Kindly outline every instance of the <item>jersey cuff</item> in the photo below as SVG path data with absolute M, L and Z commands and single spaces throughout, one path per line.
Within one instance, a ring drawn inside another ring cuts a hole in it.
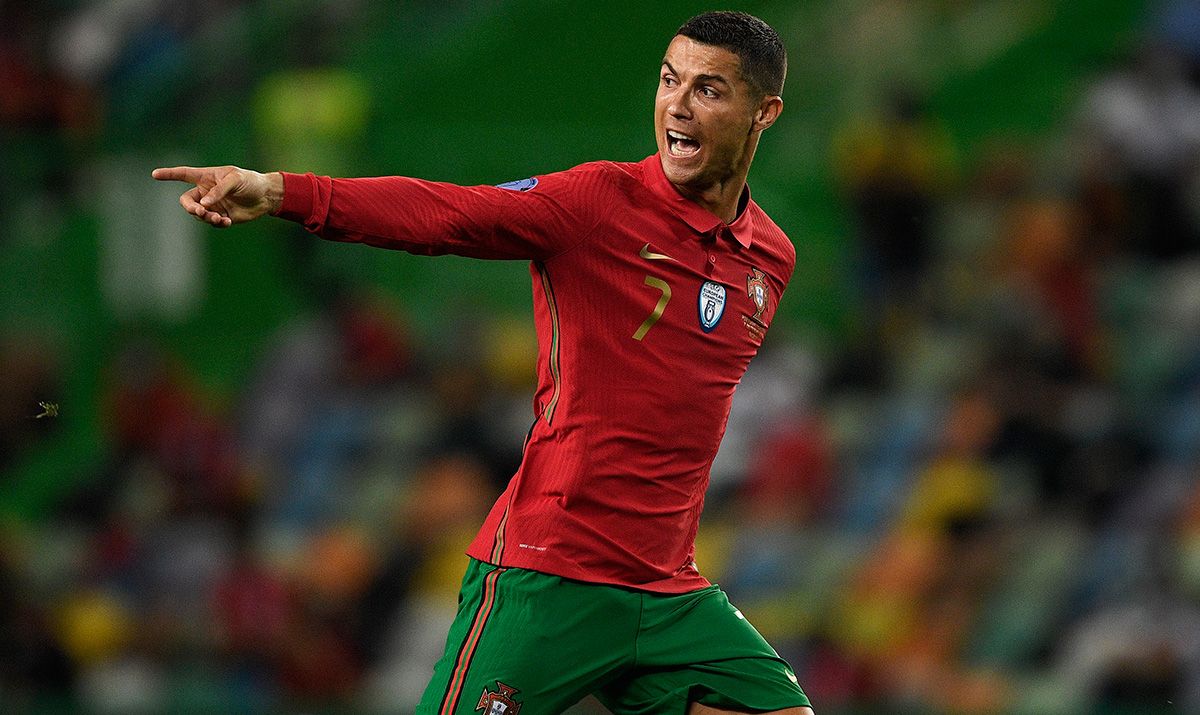
M 280 208 L 276 215 L 281 218 L 308 225 L 313 217 L 314 200 L 317 192 L 317 183 L 315 175 L 311 173 L 303 174 L 297 174 L 286 172 L 280 172 L 283 178 L 284 188 L 284 193 Z

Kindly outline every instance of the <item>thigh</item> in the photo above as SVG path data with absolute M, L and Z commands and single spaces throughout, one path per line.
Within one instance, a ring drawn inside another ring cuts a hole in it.
M 727 710 L 715 708 L 701 704 L 693 703 L 689 707 L 686 715 L 747 715 L 746 711 L 739 711 Z M 813 710 L 809 707 L 794 707 L 783 710 L 778 710 L 766 713 L 759 712 L 759 715 L 814 715 Z
M 631 661 L 637 618 L 637 606 L 634 594 L 570 581 L 532 571 L 499 568 L 472 560 L 464 578 L 457 615 L 449 633 L 445 651 L 416 711 L 421 715 L 510 715 L 557 715 L 611 678 Z
M 791 668 L 728 600 L 724 592 L 715 586 L 682 596 L 648 597 L 638 637 L 635 667 L 597 693 L 603 703 L 618 715 L 685 715 L 691 702 L 731 711 L 766 712 L 810 705 Z

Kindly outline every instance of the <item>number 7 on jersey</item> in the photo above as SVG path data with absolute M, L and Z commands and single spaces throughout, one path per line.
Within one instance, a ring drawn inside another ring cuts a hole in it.
M 662 293 L 653 310 L 633 335 L 634 340 L 641 341 L 653 325 L 661 318 L 672 295 L 670 286 L 664 281 L 653 276 L 647 275 L 644 281 L 645 285 L 658 289 Z

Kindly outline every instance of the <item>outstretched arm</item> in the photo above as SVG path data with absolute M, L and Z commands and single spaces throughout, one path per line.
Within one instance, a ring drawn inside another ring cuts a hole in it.
M 338 179 L 311 174 L 259 173 L 232 166 L 159 168 L 152 173 L 154 179 L 184 181 L 195 185 L 180 197 L 180 205 L 196 219 L 222 228 L 270 214 L 302 224 L 306 230 L 329 240 L 360 243 L 424 255 L 453 254 L 478 258 L 546 260 L 586 240 L 610 204 L 603 199 L 617 187 L 603 166 L 595 164 L 533 178 L 520 187 L 464 186 L 400 176 Z
M 284 188 L 282 175 L 277 172 L 265 174 L 232 166 L 208 167 L 182 167 L 156 168 L 152 173 L 153 178 L 162 181 L 181 181 L 195 185 L 180 196 L 180 204 L 189 213 L 199 220 L 220 228 L 257 219 L 265 214 L 278 212 L 283 200 Z

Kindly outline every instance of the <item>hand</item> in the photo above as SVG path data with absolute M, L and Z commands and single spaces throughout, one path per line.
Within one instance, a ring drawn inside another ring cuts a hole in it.
M 180 196 L 180 204 L 190 214 L 199 220 L 220 228 L 257 219 L 265 214 L 277 212 L 282 202 L 283 194 L 283 176 L 277 172 L 265 174 L 232 166 L 195 168 L 191 167 L 156 168 L 151 174 L 154 179 L 162 181 L 182 181 L 196 185 Z

